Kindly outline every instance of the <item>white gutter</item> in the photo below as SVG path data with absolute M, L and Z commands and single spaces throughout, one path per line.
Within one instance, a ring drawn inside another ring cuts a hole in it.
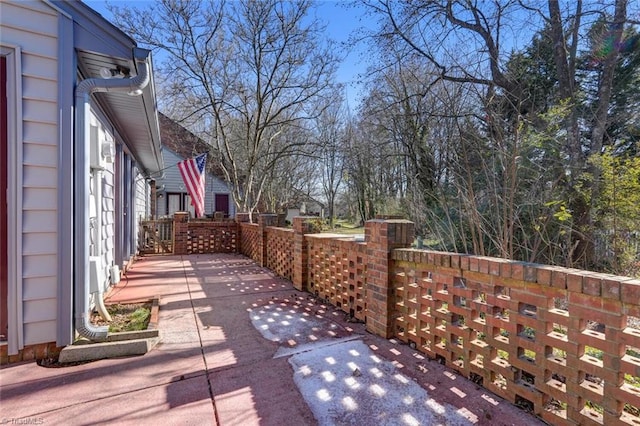
M 75 319 L 75 328 L 80 335 L 90 340 L 97 341 L 106 340 L 108 333 L 108 326 L 96 327 L 90 322 L 89 305 L 89 251 L 90 243 L 89 239 L 90 167 L 90 128 L 88 120 L 90 112 L 90 94 L 101 92 L 126 92 L 133 96 L 140 95 L 142 91 L 150 82 L 149 68 L 147 63 L 149 51 L 135 48 L 136 52 L 144 53 L 142 57 L 135 57 L 138 67 L 137 76 L 129 79 L 102 79 L 92 78 L 84 80 L 77 85 L 75 94 L 76 98 L 75 106 L 76 110 L 76 136 L 75 140 L 76 150 L 74 172 L 75 198 L 74 209 L 75 238 L 76 246 L 74 267 L 75 273 L 74 297 Z

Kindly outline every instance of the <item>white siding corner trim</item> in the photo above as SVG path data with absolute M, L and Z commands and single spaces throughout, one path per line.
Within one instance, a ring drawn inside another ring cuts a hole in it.
M 9 329 L 8 354 L 17 354 L 24 346 L 24 340 L 22 322 L 23 311 L 22 282 L 22 223 L 23 151 L 22 116 L 16 112 L 22 111 L 22 53 L 20 47 L 6 44 L 1 44 L 0 49 L 0 55 L 5 56 L 7 63 L 7 116 L 8 149 L 7 156 L 8 180 L 9 184 L 7 198 L 7 222 L 8 239 L 7 243 L 8 263 L 8 284 L 7 300 Z

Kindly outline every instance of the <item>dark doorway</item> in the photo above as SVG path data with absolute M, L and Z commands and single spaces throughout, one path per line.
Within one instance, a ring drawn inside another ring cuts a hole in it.
M 6 57 L 0 55 L 0 341 L 6 341 L 8 336 L 8 276 L 7 269 L 8 265 L 7 234 L 7 218 L 8 220 L 7 205 L 8 174 L 7 165 L 8 150 L 7 109 L 7 64 Z
M 215 194 L 215 201 L 214 212 L 224 212 L 226 218 L 227 217 L 228 217 L 230 212 L 229 209 L 229 194 Z

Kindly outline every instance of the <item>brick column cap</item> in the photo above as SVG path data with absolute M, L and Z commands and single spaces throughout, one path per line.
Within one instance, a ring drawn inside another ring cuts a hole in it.
M 235 221 L 238 223 L 249 223 L 250 215 L 248 212 L 237 212 L 235 216 Z
M 174 221 L 179 222 L 187 222 L 189 217 L 189 213 L 187 212 L 175 212 L 174 215 Z
M 312 216 L 297 216 L 293 218 L 293 228 L 296 233 L 313 233 L 312 224 L 308 221 L 318 219 L 318 217 Z

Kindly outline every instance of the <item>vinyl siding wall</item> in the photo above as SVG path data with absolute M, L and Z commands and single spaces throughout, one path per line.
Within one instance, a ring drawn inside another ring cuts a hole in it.
M 103 246 L 104 252 L 103 259 L 108 268 L 115 265 L 115 178 L 114 165 L 112 164 L 107 168 L 103 174 L 102 190 L 103 190 L 102 210 L 103 218 Z M 106 286 L 109 286 L 109 274 L 107 270 L 107 281 Z
M 18 283 L 9 283 L 22 289 L 23 329 L 22 344 L 27 345 L 56 340 L 57 284 L 57 270 L 60 259 L 57 254 L 58 228 L 58 214 L 62 207 L 57 205 L 58 159 L 59 146 L 58 133 L 58 13 L 44 3 L 32 1 L 11 2 L 2 0 L 0 15 L 1 44 L 21 46 L 22 111 L 17 114 L 22 117 L 22 140 L 14 141 L 22 153 L 22 186 L 14 189 L 22 196 L 22 230 L 22 272 L 18 271 Z M 9 182 L 10 187 L 16 182 Z
M 146 181 L 144 176 L 136 169 L 135 178 L 135 185 L 136 197 L 135 201 L 136 209 L 136 226 L 139 224 L 140 220 L 147 219 L 150 215 L 149 203 L 150 199 L 149 194 L 149 187 Z
M 91 193 L 93 197 L 92 202 L 96 203 L 96 209 L 89 215 L 95 219 L 90 220 L 90 239 L 91 243 L 90 252 L 92 256 L 99 255 L 101 259 L 102 282 L 100 284 L 105 291 L 110 285 L 110 269 L 114 264 L 115 251 L 114 234 L 115 219 L 114 182 L 115 169 L 113 158 L 109 160 L 102 158 L 100 162 L 101 171 L 92 170 L 92 178 Z M 91 125 L 95 127 L 97 132 L 96 142 L 91 140 L 91 144 L 98 144 L 92 150 L 96 149 L 101 152 L 101 144 L 105 141 L 109 141 L 114 144 L 114 136 L 109 129 L 111 128 L 104 115 L 98 113 L 92 109 L 90 119 Z M 100 215 L 100 241 L 95 241 L 97 224 L 97 215 Z M 100 191 L 99 195 L 96 191 Z
M 150 217 L 150 193 L 149 186 L 144 176 L 135 168 L 134 179 L 135 177 L 135 213 L 134 234 L 136 238 L 136 244 L 133 249 L 137 252 L 137 240 L 139 233 L 139 229 L 140 221 Z
M 102 161 L 102 167 L 100 187 L 102 192 L 100 211 L 102 218 L 100 253 L 102 258 L 103 272 L 102 288 L 106 290 L 111 283 L 110 276 L 112 266 L 116 265 L 116 253 L 117 248 L 116 229 L 116 172 L 115 161 L 111 162 Z M 133 192 L 131 196 L 133 203 L 123 216 L 123 226 L 128 218 L 133 218 L 131 225 L 132 232 L 130 236 L 133 254 L 137 251 L 137 245 L 138 225 L 140 220 L 148 217 L 150 209 L 149 186 L 144 176 L 138 170 L 137 166 L 133 165 L 131 175 L 134 182 L 126 182 L 122 179 L 123 184 L 122 193 L 131 189 Z M 98 126 L 98 141 L 106 140 L 115 141 L 120 139 L 111 132 L 112 126 L 107 120 L 105 115 L 92 110 L 92 122 Z M 126 264 L 129 253 L 123 253 Z M 121 242 L 125 245 L 124 236 Z M 127 165 L 128 160 L 122 162 Z M 121 268 L 125 265 L 117 265 Z M 91 252 L 96 253 L 92 248 Z M 98 175 L 94 173 L 94 178 Z M 125 250 L 124 245 L 121 250 Z

